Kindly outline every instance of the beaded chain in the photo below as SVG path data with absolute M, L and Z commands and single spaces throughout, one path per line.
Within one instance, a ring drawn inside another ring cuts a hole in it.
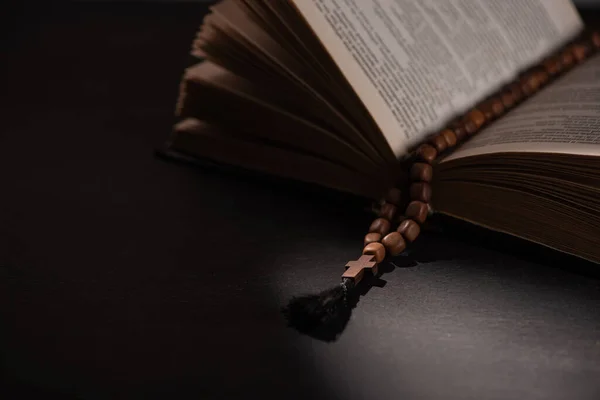
M 432 190 L 433 165 L 438 156 L 451 149 L 461 142 L 480 131 L 482 127 L 496 119 L 538 91 L 554 78 L 582 62 L 600 49 L 600 32 L 594 32 L 579 40 L 566 46 L 554 56 L 545 60 L 539 65 L 522 74 L 516 81 L 508 85 L 499 92 L 485 100 L 435 135 L 426 143 L 419 146 L 410 157 L 411 166 L 409 172 L 409 201 L 402 216 L 398 216 L 398 210 L 404 205 L 400 188 L 391 188 L 381 201 L 378 218 L 373 221 L 364 239 L 363 255 L 357 260 L 348 262 L 346 270 L 342 276 L 343 282 L 352 285 L 358 284 L 364 275 L 365 269 L 370 269 L 373 274 L 377 274 L 377 266 L 388 256 L 396 256 L 404 252 L 408 243 L 415 242 L 421 231 L 421 227 L 429 215 Z M 395 231 L 390 231 L 394 222 L 400 223 Z

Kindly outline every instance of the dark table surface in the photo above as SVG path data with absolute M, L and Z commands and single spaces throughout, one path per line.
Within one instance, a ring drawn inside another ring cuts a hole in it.
M 153 154 L 169 133 L 179 78 L 190 61 L 187 49 L 206 8 L 198 5 L 147 5 L 87 4 L 13 6 L 2 26 L 3 40 L 0 147 L 0 349 L 4 398 L 72 399 L 251 398 L 268 395 L 280 398 L 407 399 L 600 399 L 600 282 L 596 267 L 507 238 L 461 227 L 425 235 L 413 252 L 386 265 L 385 284 L 373 287 L 361 298 L 343 335 L 329 344 L 287 328 L 279 310 L 291 296 L 326 288 L 337 281 L 345 262 L 356 257 L 369 218 L 352 200 L 308 188 L 280 184 L 159 160 Z

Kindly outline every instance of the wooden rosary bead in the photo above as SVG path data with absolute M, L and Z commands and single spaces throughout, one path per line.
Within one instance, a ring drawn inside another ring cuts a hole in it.
M 571 51 L 572 51 L 576 62 L 579 63 L 583 62 L 587 57 L 589 53 L 589 47 L 584 44 L 576 44 L 571 47 Z
M 420 232 L 420 226 L 413 219 L 407 219 L 400 223 L 399 227 L 397 228 L 397 232 L 401 234 L 407 241 L 412 242 L 419 236 Z
M 446 150 L 447 146 L 448 146 L 446 141 L 442 135 L 439 134 L 437 135 L 431 139 L 431 143 L 435 148 L 438 153 L 441 153 Z
M 467 137 L 467 133 L 465 129 L 464 124 L 462 121 L 458 121 L 454 123 L 453 123 L 451 127 L 456 137 L 458 142 L 462 141 L 463 140 Z
M 521 90 L 524 96 L 525 97 L 531 96 L 530 95 L 534 92 L 533 91 L 530 86 L 527 77 L 524 77 L 519 80 Z
M 423 144 L 417 149 L 416 153 L 420 160 L 424 161 L 431 164 L 435 159 L 437 156 L 437 150 L 433 147 L 432 146 L 427 144 Z
M 433 174 L 433 169 L 431 165 L 424 163 L 414 163 L 411 168 L 410 173 L 410 179 L 413 181 L 431 182 Z
M 550 75 L 545 71 L 547 70 L 539 69 L 536 73 L 537 78 L 540 83 L 540 86 L 544 86 L 547 82 L 548 84 L 548 79 L 550 79 Z
M 492 106 L 492 110 L 495 118 L 497 118 L 503 115 L 505 111 L 505 108 L 503 103 L 500 98 L 495 98 L 491 100 Z
M 411 184 L 410 189 L 410 196 L 411 200 L 416 200 L 428 203 L 430 202 L 432 193 L 432 189 L 430 184 L 423 182 L 416 182 Z
M 467 135 L 471 136 L 475 134 L 478 130 L 477 126 L 473 121 L 469 120 L 467 120 L 464 125 L 465 130 L 467 134 Z
M 479 107 L 478 107 L 485 116 L 486 121 L 491 121 L 499 117 L 503 114 L 505 109 L 504 105 L 500 99 L 493 98 L 487 101 Z
M 539 88 L 539 82 L 536 73 L 529 73 L 522 77 L 520 81 L 521 85 L 521 89 L 525 96 L 529 96 L 536 92 Z
M 515 103 L 516 103 L 520 102 L 523 98 L 523 93 L 521 89 L 521 87 L 518 83 L 514 83 L 510 85 L 509 84 L 508 91 L 511 95 L 512 96 Z
M 536 72 L 536 76 L 539 83 L 540 87 L 544 86 L 548 81 L 549 79 L 549 74 L 544 70 L 539 70 Z
M 492 105 L 490 101 L 488 101 L 478 106 L 478 108 L 484 115 L 486 120 L 490 121 L 494 119 L 494 114 L 492 109 Z
M 481 128 L 486 122 L 486 120 L 485 116 L 479 109 L 475 108 L 476 109 L 473 109 L 467 114 L 466 119 L 472 122 L 476 125 L 477 130 Z
M 513 97 L 510 92 L 504 92 L 501 97 L 501 99 L 502 103 L 505 108 L 505 110 L 512 108 L 515 103 L 515 101 Z
M 543 62 L 543 66 L 546 72 L 551 76 L 553 76 L 557 74 L 561 71 L 562 67 L 562 66 L 559 59 L 555 57 L 553 57 L 548 59 Z
M 574 55 L 568 50 L 566 50 L 561 53 L 560 57 L 560 61 L 563 68 L 567 69 L 571 67 L 574 63 Z
M 386 251 L 385 250 L 385 246 L 378 242 L 374 242 L 366 245 L 363 250 L 363 255 L 372 255 L 375 257 L 374 261 L 378 264 L 382 262 L 385 258 Z M 375 271 L 372 272 L 376 273 Z
M 378 242 L 381 240 L 382 236 L 380 233 L 376 232 L 371 232 L 366 235 L 364 239 L 364 246 L 368 245 L 369 243 Z
M 369 229 L 369 233 L 378 233 L 382 236 L 385 236 L 390 231 L 391 225 L 390 221 L 384 218 L 376 218 L 372 223 Z
M 394 218 L 396 214 L 397 210 L 397 206 L 393 204 L 389 203 L 386 202 L 381 208 L 379 216 L 388 220 L 388 221 L 392 221 Z
M 391 232 L 383 238 L 381 242 L 384 246 L 387 251 L 391 256 L 395 256 L 400 255 L 404 251 L 406 247 L 406 243 L 404 239 L 400 233 L 396 232 Z
M 426 203 L 419 201 L 411 201 L 408 206 L 405 213 L 406 216 L 412 219 L 420 224 L 423 224 L 427 218 L 428 214 L 428 207 Z
M 457 137 L 455 133 L 452 130 L 448 129 L 444 129 L 444 130 L 440 132 L 440 137 L 441 135 L 444 139 L 448 148 L 454 147 L 456 145 L 457 141 Z
M 530 73 L 527 79 L 528 84 L 534 93 L 535 92 L 540 88 L 540 83 L 538 75 L 536 72 L 531 72 L 533 73 Z
M 596 49 L 600 49 L 600 32 L 593 32 L 591 36 L 591 41 L 593 45 Z
M 401 204 L 402 199 L 401 192 L 400 190 L 396 188 L 391 188 L 387 193 L 385 197 L 385 201 L 396 206 L 400 206 Z

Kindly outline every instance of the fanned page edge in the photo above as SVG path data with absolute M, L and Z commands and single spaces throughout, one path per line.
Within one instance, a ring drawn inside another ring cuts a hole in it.
M 192 157 L 206 160 L 215 165 L 226 165 L 233 170 L 242 169 L 265 175 L 316 185 L 367 199 L 374 200 L 380 196 L 382 189 L 381 185 L 365 176 L 325 159 L 319 158 L 312 155 L 294 151 L 258 141 L 237 137 L 236 135 L 194 118 L 186 118 L 175 125 L 168 143 L 162 154 L 177 154 L 188 159 Z
M 397 158 L 407 153 L 409 149 L 406 141 L 402 139 L 400 135 L 390 134 L 400 129 L 392 113 L 373 87 L 359 65 L 345 48 L 343 44 L 328 24 L 324 17 L 318 11 L 311 1 L 303 0 L 290 0 L 304 21 L 308 25 L 336 63 L 349 84 L 363 102 L 364 105 L 373 118 L 394 154 Z M 366 99 L 370 99 L 367 103 Z
M 407 155 L 410 155 L 412 153 L 407 153 Z M 472 105 L 475 106 L 477 105 Z

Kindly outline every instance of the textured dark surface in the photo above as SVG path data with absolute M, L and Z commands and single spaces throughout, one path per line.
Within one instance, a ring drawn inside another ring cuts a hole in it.
M 369 219 L 354 202 L 320 192 L 165 162 L 152 156 L 169 131 L 179 77 L 189 61 L 187 51 L 205 7 L 197 5 L 145 6 L 79 4 L 66 6 L 47 4 L 26 17 L 19 12 L 33 9 L 19 4 L 10 10 L 3 32 L 0 150 L 0 345 L 4 398 L 118 399 L 247 398 L 270 395 L 280 398 L 409 399 L 600 399 L 600 282 L 593 266 L 484 232 L 457 227 L 449 233 L 424 235 L 409 257 L 400 257 L 385 266 L 384 284 L 372 288 L 360 300 L 343 335 L 334 343 L 321 342 L 286 328 L 279 308 L 293 295 L 316 292 L 338 282 L 344 263 L 357 257 Z

